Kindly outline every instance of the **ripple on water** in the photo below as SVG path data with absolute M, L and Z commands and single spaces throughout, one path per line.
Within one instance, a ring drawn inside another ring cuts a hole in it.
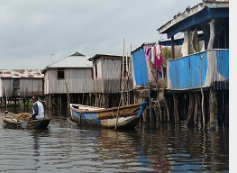
M 216 131 L 204 134 L 198 130 L 189 130 L 186 128 L 174 128 L 140 129 L 132 131 L 119 131 L 99 129 L 83 129 L 76 126 L 72 126 L 68 120 L 57 118 L 52 121 L 48 130 L 44 131 L 34 131 L 7 129 L 0 127 L 0 171 L 13 172 L 177 172 L 228 172 L 229 166 L 228 152 L 229 147 L 228 142 L 228 134 L 224 130 L 220 132 Z

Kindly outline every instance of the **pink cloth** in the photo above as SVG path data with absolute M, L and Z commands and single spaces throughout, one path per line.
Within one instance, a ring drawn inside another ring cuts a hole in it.
M 151 57 L 151 46 L 149 45 L 145 45 L 147 46 L 144 46 L 145 57 L 147 61 L 150 61 Z
M 154 45 L 154 49 L 155 61 L 153 66 L 154 68 L 158 68 L 162 63 L 163 62 L 162 47 L 159 45 Z

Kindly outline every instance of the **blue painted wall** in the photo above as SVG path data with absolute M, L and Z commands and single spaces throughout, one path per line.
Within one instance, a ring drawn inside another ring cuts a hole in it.
M 132 52 L 133 62 L 134 71 L 134 75 L 136 83 L 136 85 L 142 85 L 147 87 L 148 85 L 148 75 L 147 68 L 146 64 L 145 55 L 143 48 L 142 47 L 136 50 L 137 51 Z
M 217 72 L 223 76 L 227 79 L 229 80 L 229 50 L 217 50 L 216 54 L 217 53 L 216 57 L 217 55 Z
M 201 58 L 203 59 L 202 68 L 202 86 L 205 87 L 211 87 L 211 86 L 213 82 L 218 82 L 219 78 L 220 80 L 224 80 L 218 77 L 213 79 L 218 81 L 207 81 L 208 77 L 210 78 L 211 77 L 207 75 L 214 75 L 219 74 L 225 78 L 225 82 L 229 80 L 229 50 L 216 50 L 216 57 L 208 57 L 208 52 L 206 51 L 201 53 L 188 56 L 180 59 L 168 61 L 168 73 L 167 80 L 169 84 L 168 85 L 168 89 L 175 89 L 179 90 L 184 89 L 191 89 L 200 87 L 201 82 L 200 79 L 201 62 Z M 216 71 L 212 72 L 213 71 L 207 68 L 213 68 L 213 66 L 209 64 L 207 64 L 211 62 L 207 60 L 210 58 L 214 58 L 214 63 L 216 63 Z

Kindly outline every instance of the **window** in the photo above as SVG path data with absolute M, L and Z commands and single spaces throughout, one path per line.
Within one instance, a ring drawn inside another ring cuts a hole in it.
M 58 79 L 64 79 L 64 70 L 59 70 L 58 69 L 57 74 Z

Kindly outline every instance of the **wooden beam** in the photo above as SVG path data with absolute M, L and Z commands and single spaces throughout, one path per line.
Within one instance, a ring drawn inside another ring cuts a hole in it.
M 172 59 L 175 59 L 175 53 L 174 40 L 174 36 L 175 35 L 171 36 L 171 40 L 172 50 Z
M 178 123 L 179 121 L 179 115 L 178 102 L 178 96 L 175 94 L 173 94 L 174 109 L 174 113 L 175 123 Z

